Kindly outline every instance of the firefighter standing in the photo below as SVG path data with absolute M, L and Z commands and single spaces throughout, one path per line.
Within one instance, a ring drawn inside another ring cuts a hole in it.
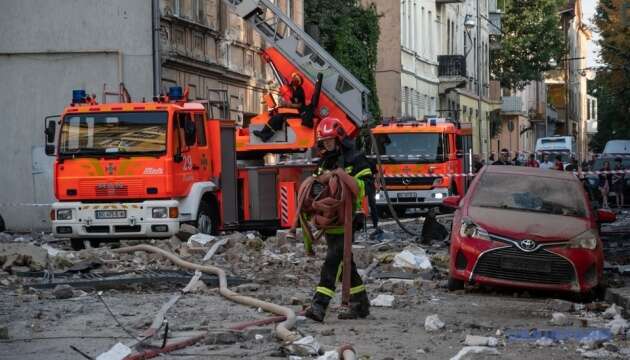
M 341 167 L 356 180 L 359 188 L 359 194 L 354 205 L 355 211 L 359 206 L 365 194 L 365 181 L 372 177 L 368 161 L 364 154 L 356 150 L 353 142 L 346 137 L 346 133 L 338 119 L 332 118 L 325 118 L 319 124 L 317 130 L 317 139 L 321 157 L 315 176 L 318 176 Z M 321 272 L 321 276 L 311 305 L 306 311 L 305 316 L 319 322 L 323 322 L 329 302 L 335 294 L 336 282 L 341 281 L 342 271 L 344 243 L 344 227 L 326 229 L 325 233 L 327 248 L 327 253 Z M 366 289 L 357 270 L 356 265 L 352 259 L 351 272 L 350 307 L 339 314 L 339 319 L 350 319 L 363 318 L 369 315 L 369 300 L 367 296 Z

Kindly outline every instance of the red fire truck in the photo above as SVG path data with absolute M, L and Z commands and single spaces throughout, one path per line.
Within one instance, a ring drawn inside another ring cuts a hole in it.
M 214 233 L 219 230 L 242 229 L 273 230 L 291 225 L 294 219 L 296 191 L 302 180 L 311 173 L 313 166 L 306 160 L 264 162 L 264 156 L 276 160 L 280 154 L 300 154 L 314 146 L 316 121 L 327 116 L 337 116 L 351 136 L 357 135 L 359 128 L 368 117 L 367 104 L 368 89 L 363 85 L 276 7 L 267 0 L 224 0 L 259 32 L 267 45 L 260 55 L 268 62 L 280 83 L 285 85 L 293 72 L 298 72 L 304 79 L 304 89 L 312 123 L 306 123 L 299 118 L 291 119 L 268 143 L 263 143 L 249 132 L 263 127 L 272 114 L 290 110 L 274 106 L 272 96 L 266 96 L 271 108 L 253 119 L 247 128 L 238 128 L 223 116 L 213 116 L 213 102 L 190 102 L 180 87 L 171 88 L 168 95 L 154 98 L 152 102 L 124 102 L 98 104 L 82 90 L 73 91 L 72 103 L 60 116 L 46 118 L 46 153 L 56 157 L 54 172 L 54 191 L 57 201 L 52 205 L 51 216 L 54 236 L 72 238 L 74 247 L 81 247 L 84 239 L 98 240 L 114 238 L 151 237 L 170 237 L 184 223 L 195 224 L 203 233 Z
M 382 124 L 372 129 L 376 141 L 373 153 L 379 153 L 383 167 L 384 187 L 376 194 L 376 202 L 380 212 L 387 214 L 388 208 L 384 191 L 388 191 L 389 199 L 398 215 L 403 215 L 409 208 L 423 208 L 440 207 L 444 198 L 453 194 L 464 194 L 469 178 L 461 174 L 470 172 L 471 129 L 443 118 L 426 118 L 420 122 L 414 119 L 392 120 L 384 120 Z

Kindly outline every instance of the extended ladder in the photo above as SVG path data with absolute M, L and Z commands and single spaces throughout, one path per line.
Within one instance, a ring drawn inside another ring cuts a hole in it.
M 274 4 L 267 0 L 223 0 L 231 7 L 235 14 L 251 24 L 263 38 L 268 48 L 274 48 L 281 52 L 288 60 L 315 84 L 318 72 L 323 74 L 322 91 L 344 111 L 349 119 L 353 121 L 357 127 L 361 127 L 369 117 L 368 104 L 369 89 L 365 86 L 340 64 L 312 38 L 299 27 Z

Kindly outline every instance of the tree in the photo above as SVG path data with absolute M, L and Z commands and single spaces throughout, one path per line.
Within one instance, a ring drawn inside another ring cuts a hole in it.
M 512 0 L 505 5 L 504 14 L 502 18 L 502 29 L 501 48 L 492 51 L 491 58 L 491 68 L 493 77 L 500 81 L 502 87 L 513 89 L 522 89 L 532 80 L 542 80 L 543 72 L 554 69 L 549 63 L 551 59 L 561 60 L 566 52 L 562 31 L 559 27 L 561 19 L 558 15 L 560 0 Z
M 601 151 L 608 140 L 613 139 L 630 139 L 630 17 L 624 16 L 624 0 L 601 0 L 596 10 L 594 22 L 601 35 L 600 44 L 600 58 L 604 65 L 597 73 L 595 80 L 591 85 L 590 91 L 598 100 L 598 131 L 590 145 L 597 151 Z
M 346 68 L 371 91 L 369 109 L 374 119 L 380 118 L 380 111 L 376 89 L 375 73 L 377 60 L 377 46 L 380 33 L 379 26 L 379 17 L 374 6 L 362 7 L 357 0 L 305 0 L 304 6 L 305 12 L 305 28 L 334 58 Z

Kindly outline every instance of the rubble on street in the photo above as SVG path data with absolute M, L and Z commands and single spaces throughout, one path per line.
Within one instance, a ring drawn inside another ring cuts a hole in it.
M 337 359 L 340 344 L 352 344 L 360 359 L 478 359 L 492 357 L 509 359 L 532 358 L 625 358 L 630 351 L 624 308 L 607 302 L 579 303 L 568 297 L 553 298 L 546 294 L 473 287 L 451 293 L 445 288 L 448 271 L 448 247 L 446 243 L 420 244 L 414 238 L 402 236 L 393 225 L 384 229 L 390 239 L 379 243 L 359 235 L 354 245 L 355 260 L 363 275 L 372 305 L 371 315 L 361 320 L 337 320 L 340 298 L 339 291 L 323 324 L 316 323 L 301 316 L 303 310 L 310 302 L 325 252 L 324 244 L 315 245 L 315 257 L 306 256 L 299 231 L 296 241 L 286 237 L 284 232 L 265 238 L 256 232 L 228 233 L 218 236 L 190 233 L 165 240 L 132 240 L 101 244 L 99 248 L 72 251 L 66 242 L 47 239 L 23 241 L 24 235 L 3 234 L 0 246 L 1 286 L 0 359 L 35 358 L 45 351 L 47 359 L 78 358 L 80 352 L 92 358 L 121 359 L 162 346 L 166 335 L 166 344 L 184 344 L 161 357 L 167 358 L 224 359 L 236 357 L 258 359 Z M 121 253 L 115 249 L 141 244 L 151 245 L 174 254 L 188 262 L 219 267 L 225 270 L 229 288 L 237 293 L 290 308 L 297 314 L 295 329 L 299 339 L 287 345 L 276 338 L 276 316 L 260 309 L 234 303 L 219 295 L 217 279 L 210 274 L 198 274 L 181 268 L 157 254 L 140 251 Z M 421 221 L 409 224 L 421 229 Z

